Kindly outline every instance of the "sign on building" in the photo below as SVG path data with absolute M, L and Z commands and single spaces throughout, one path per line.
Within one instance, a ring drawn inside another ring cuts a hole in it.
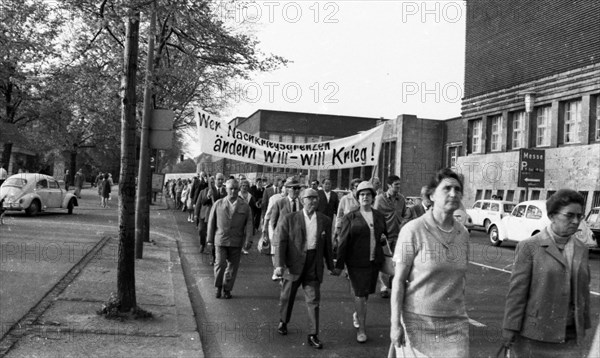
M 544 180 L 545 174 L 545 150 L 529 149 L 520 149 L 519 154 L 518 186 L 528 188 L 543 188 L 545 184 Z

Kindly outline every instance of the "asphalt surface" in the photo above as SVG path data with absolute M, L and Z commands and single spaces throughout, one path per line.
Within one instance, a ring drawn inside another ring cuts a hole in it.
M 271 280 L 272 269 L 271 258 L 260 254 L 253 248 L 250 254 L 243 256 L 231 301 L 214 298 L 213 267 L 209 265 L 209 256 L 199 253 L 199 240 L 193 224 L 186 222 L 186 213 L 161 209 L 150 227 L 155 233 L 177 241 L 177 248 L 204 353 L 206 357 L 229 357 L 250 356 L 273 357 L 346 357 L 350 356 L 379 357 L 387 355 L 389 340 L 389 300 L 374 296 L 369 299 L 367 323 L 368 343 L 362 344 L 356 343 L 356 332 L 352 325 L 353 302 L 348 281 L 345 277 L 326 276 L 321 289 L 321 327 L 320 338 L 324 345 L 324 350 L 315 350 L 306 345 L 308 322 L 302 289 L 299 290 L 287 337 L 277 334 L 279 285 Z M 59 210 L 33 218 L 18 214 L 9 214 L 5 219 L 8 225 L 0 226 L 0 321 L 2 325 L 2 335 L 48 292 L 105 234 L 117 232 L 116 202 L 111 209 L 100 208 L 95 199 L 96 193 L 89 189 L 83 191 L 84 199 L 71 216 Z M 467 308 L 471 324 L 471 357 L 494 357 L 501 340 L 500 328 L 514 251 L 514 244 L 504 244 L 500 247 L 492 247 L 482 232 L 472 231 L 469 255 L 470 264 L 467 279 Z M 600 254 L 592 252 L 590 264 L 592 275 L 592 322 L 595 330 L 600 312 Z M 101 256 L 116 265 L 117 253 L 114 245 L 107 245 Z

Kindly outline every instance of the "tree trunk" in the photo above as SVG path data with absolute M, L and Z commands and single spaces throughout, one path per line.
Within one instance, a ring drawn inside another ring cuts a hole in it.
M 136 80 L 139 34 L 139 24 L 140 16 L 139 11 L 132 10 L 128 19 L 126 30 L 126 39 L 124 57 L 125 69 L 122 77 L 121 146 L 121 164 L 119 184 L 119 252 L 117 280 L 117 294 L 120 304 L 119 311 L 127 312 L 137 307 L 135 287 L 135 172 L 136 159 L 135 157 L 136 149 L 135 137 L 136 131 Z
M 7 172 L 9 175 L 13 174 L 9 172 L 9 170 L 10 158 L 12 154 L 12 149 L 13 143 L 8 142 L 4 144 L 3 148 L 2 159 L 2 163 L 0 163 L 0 164 Z

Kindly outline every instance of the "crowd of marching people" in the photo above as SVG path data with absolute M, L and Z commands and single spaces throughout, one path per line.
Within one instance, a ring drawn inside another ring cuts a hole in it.
M 211 177 L 203 172 L 191 179 L 170 180 L 165 184 L 164 193 L 174 201 L 174 208 L 187 212 L 189 221 L 197 225 L 201 252 L 210 255 L 214 271 L 215 298 L 231 299 L 241 258 L 253 245 L 253 238 L 259 236 L 258 250 L 272 257 L 272 280 L 280 282 L 278 334 L 286 335 L 298 288 L 303 288 L 309 321 L 307 342 L 310 347 L 323 348 L 319 335 L 320 288 L 326 267 L 331 275 L 341 275 L 350 281 L 354 305 L 353 321 L 357 343 L 368 341 L 367 319 L 368 299 L 373 294 L 390 299 L 391 310 L 390 331 L 390 355 L 423 357 L 469 357 L 469 324 L 465 302 L 469 232 L 453 215 L 462 207 L 463 181 L 461 176 L 449 169 L 442 169 L 421 189 L 421 200 L 410 208 L 401 192 L 401 178 L 395 175 L 388 176 L 384 188 L 376 176 L 370 180 L 353 179 L 348 195 L 339 198 L 329 179 L 310 181 L 307 186 L 296 178 L 275 178 L 271 183 L 261 177 L 251 182 L 243 177 L 226 177 L 219 173 Z M 506 300 L 503 327 L 504 345 L 515 357 L 585 357 L 580 344 L 590 324 L 590 273 L 586 246 L 574 238 L 583 217 L 584 199 L 577 191 L 562 189 L 553 194 L 546 203 L 551 224 L 542 232 L 518 244 Z

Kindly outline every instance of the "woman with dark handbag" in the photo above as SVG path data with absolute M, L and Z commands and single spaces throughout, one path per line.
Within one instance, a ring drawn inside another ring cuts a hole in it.
M 372 184 L 366 180 L 359 184 L 355 193 L 360 207 L 344 216 L 339 237 L 339 245 L 337 251 L 337 260 L 335 266 L 339 274 L 346 264 L 354 295 L 355 311 L 353 315 L 353 323 L 357 331 L 357 342 L 362 343 L 367 341 L 366 329 L 367 303 L 369 294 L 375 293 L 379 272 L 384 262 L 384 255 L 382 242 L 387 234 L 386 218 L 378 211 L 371 208 L 376 194 Z
M 454 218 L 453 214 L 461 205 L 463 186 L 461 178 L 449 168 L 438 171 L 428 186 L 433 207 L 422 216 L 409 222 L 401 229 L 394 252 L 395 274 L 392 285 L 391 308 L 391 324 L 390 337 L 399 357 L 407 351 L 413 356 L 442 357 L 469 357 L 469 327 L 465 304 L 465 291 L 468 260 L 468 243 L 469 235 L 467 229 Z

